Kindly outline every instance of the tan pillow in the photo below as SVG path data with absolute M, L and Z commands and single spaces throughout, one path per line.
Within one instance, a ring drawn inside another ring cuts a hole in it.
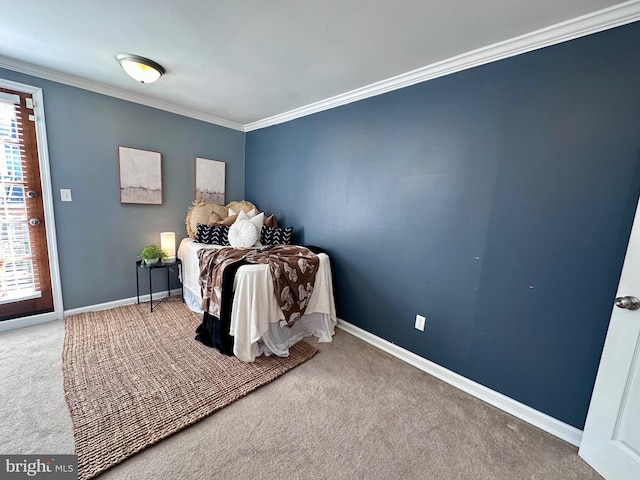
M 231 215 L 233 216 L 229 216 L 222 220 L 221 221 L 220 225 L 228 226 L 232 225 L 236 221 L 237 215 Z
M 208 221 L 208 225 L 220 225 L 222 220 L 222 219 L 215 211 L 211 213 L 211 214 Z
M 264 218 L 264 225 L 266 225 L 273 228 L 278 228 L 278 222 L 274 214 Z
M 226 218 L 228 213 L 227 208 L 216 203 L 202 200 L 195 200 L 189 209 L 185 221 L 187 234 L 190 238 L 194 238 L 198 224 L 209 224 L 209 218 L 214 211 L 220 218 Z
M 227 209 L 231 209 L 238 214 L 240 211 L 249 212 L 253 209 L 258 209 L 255 205 L 250 202 L 244 200 L 242 201 L 238 201 L 230 202 L 226 207 Z

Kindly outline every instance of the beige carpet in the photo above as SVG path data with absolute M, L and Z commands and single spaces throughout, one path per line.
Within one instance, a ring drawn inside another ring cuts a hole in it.
M 577 448 L 457 389 L 369 345 L 339 329 L 332 342 L 316 344 L 313 338 L 305 340 L 320 350 L 314 358 L 232 404 L 131 457 L 98 476 L 99 480 L 215 479 L 388 480 L 394 479 L 473 480 L 603 480 L 577 454 Z M 72 426 L 64 396 L 61 365 L 65 323 L 57 321 L 0 334 L 0 452 L 22 454 L 74 454 Z
M 318 350 L 303 341 L 292 347 L 289 358 L 261 357 L 254 363 L 245 363 L 222 354 L 195 341 L 194 333 L 201 316 L 191 313 L 182 303 L 170 302 L 149 314 L 147 305 L 135 305 L 71 316 L 66 319 L 63 358 L 64 391 L 72 418 L 80 480 L 92 478 L 136 453 L 189 426 L 269 382 L 312 357 Z

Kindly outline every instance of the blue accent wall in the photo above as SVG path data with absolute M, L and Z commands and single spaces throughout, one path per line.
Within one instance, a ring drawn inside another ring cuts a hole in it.
M 583 427 L 640 190 L 640 24 L 636 23 L 483 66 L 247 134 L 245 187 L 247 199 L 296 229 L 298 242 L 322 246 L 331 253 L 335 274 L 339 317 L 421 356 L 576 427 Z M 428 317 L 424 334 L 413 328 L 416 313 Z
M 160 243 L 160 231 L 176 231 L 176 244 L 186 235 L 184 219 L 194 196 L 194 158 L 198 156 L 226 162 L 226 191 L 228 200 L 241 200 L 244 194 L 244 133 L 152 108 L 6 70 L 0 68 L 0 78 L 43 88 L 51 177 L 64 309 L 71 309 L 134 297 L 136 293 L 135 278 L 136 255 L 145 244 Z M 162 152 L 163 186 L 163 205 L 142 205 L 120 204 L 117 151 L 119 145 Z M 153 289 L 166 289 L 166 272 L 157 269 Z M 60 201 L 59 188 L 71 188 L 73 199 L 71 203 Z M 149 293 L 146 274 L 141 284 L 141 293 Z

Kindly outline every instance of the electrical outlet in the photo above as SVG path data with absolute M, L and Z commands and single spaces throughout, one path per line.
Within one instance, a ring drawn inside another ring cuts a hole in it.
M 426 319 L 425 317 L 420 315 L 416 315 L 415 324 L 415 328 L 421 331 L 424 331 Z

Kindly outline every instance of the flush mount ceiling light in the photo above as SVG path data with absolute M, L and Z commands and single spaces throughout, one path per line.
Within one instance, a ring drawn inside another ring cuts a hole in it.
M 163 67 L 149 59 L 137 55 L 126 53 L 120 53 L 115 55 L 115 57 L 129 76 L 142 83 L 151 83 L 157 80 L 165 71 Z

